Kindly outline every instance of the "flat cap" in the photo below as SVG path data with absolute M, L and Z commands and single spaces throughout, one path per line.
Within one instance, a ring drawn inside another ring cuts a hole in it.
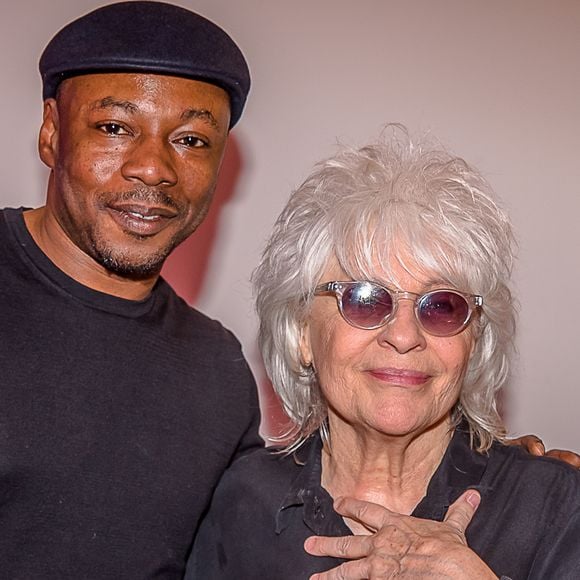
M 137 72 L 173 75 L 207 82 L 221 87 L 229 94 L 231 107 L 231 126 L 235 125 L 241 116 L 250 86 L 250 77 L 247 63 L 240 49 L 226 32 L 209 20 L 191 11 L 168 3 L 152 1 L 128 1 L 107 5 L 97 9 L 68 24 L 56 34 L 45 48 L 39 63 L 43 84 L 43 99 L 55 97 L 58 86 L 64 79 L 78 75 L 103 72 Z

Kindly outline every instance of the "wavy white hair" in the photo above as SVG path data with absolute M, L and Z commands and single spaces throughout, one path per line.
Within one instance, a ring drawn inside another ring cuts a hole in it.
M 450 154 L 428 141 L 413 143 L 402 126 L 392 126 L 378 142 L 359 148 L 341 147 L 337 154 L 317 164 L 311 174 L 292 195 L 277 221 L 253 278 L 257 309 L 260 321 L 259 341 L 268 374 L 294 427 L 289 433 L 292 448 L 298 447 L 315 429 L 325 429 L 327 407 L 312 367 L 304 365 L 300 359 L 299 344 L 301 329 L 309 313 L 314 290 L 330 261 L 334 259 L 351 278 L 378 280 L 373 264 L 382 264 L 381 278 L 391 276 L 387 265 L 394 258 L 405 267 L 405 259 L 412 260 L 407 267 L 411 273 L 435 273 L 448 285 L 464 292 L 483 295 L 484 303 L 479 318 L 474 322 L 477 340 L 453 414 L 455 424 L 465 417 L 471 429 L 473 448 L 485 452 L 495 439 L 502 440 L 506 433 L 496 405 L 498 392 L 507 378 L 515 328 L 515 310 L 509 286 L 513 260 L 514 239 L 510 223 L 481 174 L 461 159 Z M 388 286 L 397 281 L 391 277 L 385 281 Z

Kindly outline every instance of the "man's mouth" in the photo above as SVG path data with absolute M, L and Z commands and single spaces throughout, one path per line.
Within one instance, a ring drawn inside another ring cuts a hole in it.
M 174 208 L 163 205 L 152 205 L 141 203 L 116 202 L 108 205 L 108 207 L 114 211 L 123 212 L 133 214 L 137 217 L 145 219 L 159 217 L 171 218 L 176 216 L 178 211 Z
M 133 211 L 129 211 L 128 214 L 138 219 L 142 219 L 148 221 L 154 221 L 160 219 L 160 215 L 158 214 L 146 215 L 142 213 Z
M 128 203 L 115 203 L 107 206 L 109 213 L 115 222 L 126 232 L 133 235 L 149 237 L 157 234 L 163 230 L 178 214 L 177 209 L 161 206 L 150 206 L 142 204 Z

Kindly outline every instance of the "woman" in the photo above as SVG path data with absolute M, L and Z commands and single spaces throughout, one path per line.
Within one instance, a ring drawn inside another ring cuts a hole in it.
M 514 309 L 509 286 L 513 257 L 512 227 L 481 176 L 463 161 L 433 147 L 410 143 L 402 131 L 394 130 L 392 139 L 358 149 L 345 149 L 319 165 L 294 194 L 279 218 L 254 278 L 264 359 L 271 381 L 295 427 L 285 454 L 264 450 L 238 460 L 222 480 L 193 549 L 193 577 L 206 579 L 387 578 L 580 578 L 580 473 L 569 466 L 504 445 L 505 430 L 496 406 L 497 393 L 507 378 L 514 328 Z

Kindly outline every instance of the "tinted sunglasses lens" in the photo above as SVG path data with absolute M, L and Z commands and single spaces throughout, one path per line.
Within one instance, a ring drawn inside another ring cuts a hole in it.
M 342 306 L 343 314 L 347 321 L 357 327 L 369 329 L 380 326 L 383 322 L 393 311 L 393 301 L 391 296 L 384 288 L 368 283 L 360 283 L 347 287 L 344 291 L 342 297 Z
M 434 335 L 443 336 L 452 335 L 460 330 L 465 324 L 469 316 L 470 310 L 469 305 L 464 297 L 453 292 L 445 291 L 437 291 L 426 295 L 420 300 L 418 312 L 421 324 L 426 331 Z

